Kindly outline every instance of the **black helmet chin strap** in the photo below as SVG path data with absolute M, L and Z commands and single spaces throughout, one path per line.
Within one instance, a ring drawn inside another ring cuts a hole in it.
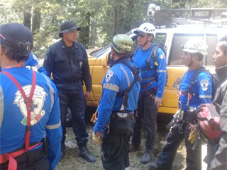
M 140 46 L 143 47 L 150 41 L 148 41 L 148 37 L 147 35 L 146 42 L 142 45 Z
M 190 53 L 191 57 L 191 63 L 190 61 L 189 66 L 192 66 L 194 62 L 193 63 L 192 56 Z

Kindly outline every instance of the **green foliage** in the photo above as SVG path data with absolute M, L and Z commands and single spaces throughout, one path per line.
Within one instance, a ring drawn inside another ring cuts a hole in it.
M 146 15 L 148 6 L 151 2 L 150 0 L 44 0 L 1 0 L 0 3 L 0 23 L 16 22 L 28 25 L 33 32 L 34 36 L 34 53 L 41 58 L 44 57 L 47 49 L 51 44 L 59 39 L 58 32 L 59 34 L 59 28 L 62 22 L 66 20 L 71 20 L 73 21 L 82 28 L 78 36 L 78 40 L 88 48 L 99 47 L 109 43 L 114 35 L 120 33 L 125 33 L 134 28 L 147 21 Z M 220 8 L 225 6 L 226 0 L 210 0 L 208 4 L 206 0 L 153 0 L 153 2 L 160 5 L 162 9 L 179 8 L 196 8 L 201 7 L 212 8 Z M 25 15 L 27 18 L 27 24 L 25 22 Z

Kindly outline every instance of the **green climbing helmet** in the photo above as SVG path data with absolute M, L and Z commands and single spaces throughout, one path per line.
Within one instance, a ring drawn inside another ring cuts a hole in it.
M 111 46 L 114 50 L 115 51 L 120 54 L 130 54 L 132 50 L 133 41 L 132 40 L 128 35 L 124 34 L 117 34 L 119 35 L 115 35 L 112 40 Z

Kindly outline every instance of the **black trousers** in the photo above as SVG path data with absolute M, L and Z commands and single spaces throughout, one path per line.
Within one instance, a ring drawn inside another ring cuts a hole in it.
M 129 138 L 131 137 L 126 135 L 128 134 L 120 134 L 116 132 L 112 131 L 110 131 L 110 133 L 105 135 L 103 142 L 101 146 L 101 157 L 103 166 L 105 170 L 125 170 L 125 168 L 129 166 Z
M 84 95 L 83 91 L 76 93 L 74 93 L 59 91 L 60 106 L 61 114 L 61 121 L 63 133 L 62 143 L 63 145 L 66 137 L 66 115 L 68 112 L 68 108 L 70 108 L 72 116 L 72 121 L 73 131 L 76 137 L 77 142 L 78 146 L 85 146 L 88 141 L 88 134 L 86 131 L 86 124 L 84 118 L 85 118 L 85 114 L 86 104 Z
M 156 136 L 157 132 L 157 116 L 158 110 L 155 104 L 154 103 L 154 97 L 150 97 L 150 94 L 155 95 L 155 92 L 152 88 L 149 92 L 151 94 L 146 93 L 148 92 L 144 92 L 140 93 L 138 104 L 138 113 L 135 117 L 136 121 L 134 128 L 133 136 L 132 139 L 132 143 L 135 147 L 139 147 L 141 143 L 141 128 L 142 124 L 144 125 L 146 132 L 146 150 L 154 151 L 153 150 Z
M 43 147 L 38 148 L 38 149 L 26 152 L 19 156 L 15 158 L 17 162 L 17 170 L 49 170 L 49 164 L 46 157 L 44 153 Z M 0 165 L 0 170 L 7 170 L 8 168 L 8 162 L 1 164 Z
M 186 170 L 201 170 L 201 144 L 199 140 L 198 143 L 194 151 L 192 148 L 194 146 L 188 140 L 189 135 L 190 131 L 189 126 L 187 123 L 184 123 L 182 127 L 182 130 L 180 134 L 179 129 L 179 127 L 178 126 L 174 126 L 170 131 L 167 137 L 167 143 L 164 147 L 162 151 L 159 155 L 157 162 L 158 168 L 159 166 L 161 170 L 170 170 L 172 169 L 173 161 L 175 157 L 177 150 L 182 141 L 185 140 L 185 145 L 187 153 L 186 159 L 186 163 L 187 165 Z

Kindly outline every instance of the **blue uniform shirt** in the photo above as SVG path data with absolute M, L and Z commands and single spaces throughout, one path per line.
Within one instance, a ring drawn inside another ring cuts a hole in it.
M 31 54 L 28 59 L 25 63 L 25 66 L 30 67 L 32 70 L 37 71 L 40 73 L 42 73 L 46 75 L 47 75 L 47 73 L 45 69 L 40 65 L 37 57 L 32 53 Z
M 133 111 L 137 109 L 137 104 L 139 96 L 140 87 L 140 83 L 138 81 L 136 82 L 131 90 L 128 94 L 128 106 L 127 108 L 123 108 L 123 96 L 117 96 L 117 93 L 123 91 L 130 86 L 130 85 L 134 79 L 133 73 L 131 72 L 129 68 L 124 65 L 125 64 L 118 63 L 112 67 L 107 71 L 105 76 L 102 82 L 103 91 L 102 93 L 102 97 L 100 101 L 100 104 L 98 108 L 98 119 L 95 125 L 94 130 L 95 131 L 100 132 L 104 129 L 105 125 L 109 122 L 112 111 L 116 111 L 123 110 Z M 133 64 L 130 60 L 126 61 L 132 66 L 133 66 Z
M 187 103 L 189 104 L 189 107 L 197 107 L 202 104 L 205 103 L 211 103 L 212 101 L 212 78 L 210 74 L 206 72 L 202 72 L 198 75 L 197 79 L 197 83 L 192 85 L 189 91 L 190 94 L 181 94 L 179 100 L 181 104 L 181 107 L 183 111 L 187 111 L 188 110 Z M 180 91 L 182 92 L 186 90 L 193 76 L 198 70 L 193 70 L 191 71 L 187 71 L 185 74 L 185 75 L 182 80 L 180 87 Z M 191 94 L 195 94 L 196 95 L 191 95 Z
M 58 95 L 57 90 L 55 86 L 51 80 L 46 76 L 44 74 L 36 73 L 37 77 L 37 80 L 33 98 L 33 108 L 31 112 L 31 130 L 30 143 L 40 142 L 45 135 L 49 142 L 48 159 L 50 165 L 50 169 L 54 170 L 59 161 L 61 150 L 61 146 L 62 130 L 60 120 L 60 109 Z M 4 74 L 0 73 L 0 154 L 2 154 L 14 151 L 20 148 L 24 145 L 25 134 L 26 128 L 27 110 L 22 96 L 18 89 L 12 81 Z M 32 79 L 32 71 L 25 67 L 13 67 L 15 68 L 3 69 L 13 75 L 20 84 L 24 91 L 27 96 L 30 94 Z
M 149 90 L 153 88 L 157 88 L 157 91 L 156 96 L 160 98 L 162 98 L 166 82 L 166 77 L 167 79 L 166 72 L 166 57 L 163 51 L 159 48 L 158 49 L 156 55 L 156 61 L 158 65 L 157 68 L 157 70 L 148 70 L 141 71 L 146 68 L 147 68 L 147 64 L 146 63 L 148 60 L 151 53 L 151 51 L 153 47 L 153 45 L 150 45 L 152 46 L 148 49 L 143 51 L 141 47 L 138 49 L 134 56 L 133 62 L 134 62 L 136 66 L 140 69 L 142 79 L 141 84 L 146 84 L 151 82 L 153 80 L 149 80 L 150 77 L 155 77 L 156 79 L 156 81 L 150 85 L 148 85 L 150 86 L 146 89 Z M 154 66 L 154 62 L 152 58 L 152 56 L 150 62 L 150 67 L 153 68 Z M 145 91 L 142 87 L 140 92 L 144 92 Z
M 46 75 L 47 75 L 47 73 L 45 69 L 40 65 L 37 57 L 32 53 L 31 54 L 28 59 L 25 63 L 25 67 L 26 66 L 31 69 L 35 71 L 39 71 L 37 72 L 42 73 Z M 1 68 L 0 66 L 0 70 L 1 72 Z

